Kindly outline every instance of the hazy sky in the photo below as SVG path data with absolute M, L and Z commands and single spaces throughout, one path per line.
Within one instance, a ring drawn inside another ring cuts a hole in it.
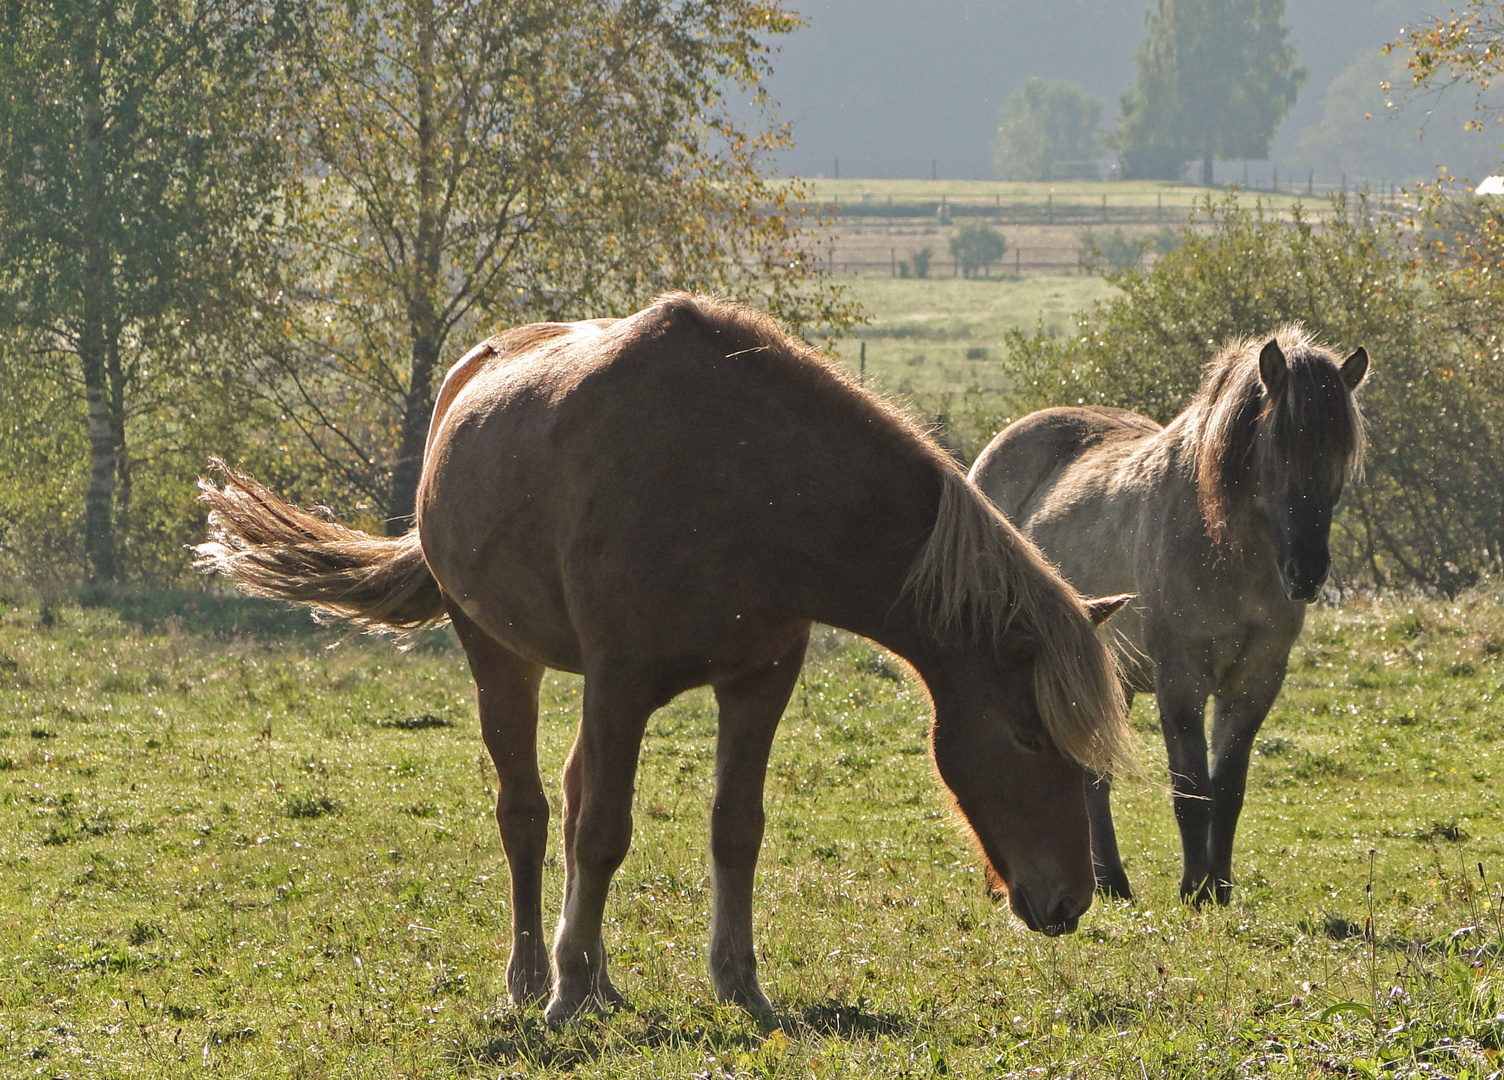
M 782 171 L 830 176 L 839 157 L 842 176 L 929 177 L 932 163 L 941 178 L 992 178 L 990 147 L 1001 103 L 1030 76 L 1070 79 L 1105 100 L 1108 124 L 1116 112 L 1118 94 L 1135 80 L 1133 54 L 1144 35 L 1144 0 L 791 0 L 809 25 L 784 41 L 769 84 L 781 116 L 794 122 L 798 146 L 780 159 Z M 1287 0 L 1287 20 L 1302 61 L 1311 73 L 1294 112 L 1276 135 L 1274 159 L 1293 153 L 1298 130 L 1321 119 L 1325 88 L 1364 52 L 1375 52 L 1410 20 L 1439 5 L 1420 0 Z

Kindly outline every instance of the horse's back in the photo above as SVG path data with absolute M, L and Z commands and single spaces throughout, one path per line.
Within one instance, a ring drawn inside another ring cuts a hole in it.
M 810 355 L 759 313 L 680 296 L 608 325 L 573 326 L 534 331 L 530 345 L 483 360 L 435 418 L 419 508 L 425 554 L 442 587 L 487 631 L 550 667 L 571 669 L 606 646 L 653 652 L 744 654 L 741 626 L 791 626 L 813 593 L 835 590 L 847 570 L 833 561 L 883 542 L 868 513 L 882 492 L 922 482 L 916 471 L 899 469 L 892 447 L 906 438 L 851 381 Z M 886 523 L 896 536 L 923 535 L 939 497 L 909 492 L 915 519 Z
M 1095 449 L 1111 450 L 1132 444 L 1163 430 L 1155 421 L 1127 410 L 1107 407 L 1088 406 L 1048 408 L 1029 414 L 1001 431 L 979 455 L 970 472 L 971 479 L 1009 518 L 1022 527 L 1034 511 L 1084 455 Z

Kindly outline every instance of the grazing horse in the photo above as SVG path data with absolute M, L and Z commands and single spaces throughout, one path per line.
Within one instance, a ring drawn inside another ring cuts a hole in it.
M 799 673 L 812 620 L 847 629 L 881 643 L 909 662 L 928 686 L 934 712 L 931 741 L 937 771 L 1015 913 L 1031 928 L 1051 935 L 1073 931 L 1094 890 L 1084 785 L 1088 770 L 1106 770 L 1129 753 L 1121 686 L 1093 627 L 1127 598 L 1085 602 L 917 427 L 756 311 L 678 293 L 622 320 L 525 326 L 500 333 L 468 353 L 445 377 L 431 422 L 413 532 L 379 539 L 290 506 L 252 479 L 223 467 L 225 487 L 200 482 L 213 511 L 199 566 L 224 573 L 254 594 L 300 601 L 373 628 L 416 628 L 452 620 L 477 685 L 482 736 L 499 774 L 497 821 L 511 873 L 513 944 L 506 984 L 516 1004 L 551 995 L 544 1014 L 551 1022 L 620 1000 L 608 975 L 601 928 L 609 881 L 629 851 L 635 769 L 648 716 L 684 690 L 710 684 L 720 706 L 710 831 L 714 892 L 709 967 L 716 996 L 764 1014 L 771 1008 L 756 979 L 751 890 L 764 827 L 762 796 L 772 737 Z M 564 901 L 551 961 L 543 943 L 541 891 L 549 811 L 535 757 L 539 681 L 546 667 L 584 674 L 583 717 L 563 774 Z
M 1097 407 L 1048 409 L 1028 415 L 998 434 L 975 462 L 970 479 L 1051 558 L 1078 590 L 1138 593 L 1112 630 L 1130 704 L 1133 692 L 1156 692 L 1173 781 L 1175 811 L 1183 847 L 1182 898 L 1229 902 L 1233 838 L 1242 805 L 1252 742 L 1283 683 L 1288 654 L 1329 570 L 1328 536 L 1335 504 L 1361 460 L 1364 428 L 1353 396 L 1370 363 L 1361 347 L 1343 361 L 1292 325 L 1265 342 L 1252 338 L 1232 341 L 1211 361 L 1196 399 L 1167 427 L 1125 410 Z M 1124 899 L 1132 895 L 1118 851 L 1109 805 L 1110 779 L 1100 778 L 1088 791 L 1099 890 Z M 1214 698 L 1210 767 L 1204 728 L 1207 697 Z

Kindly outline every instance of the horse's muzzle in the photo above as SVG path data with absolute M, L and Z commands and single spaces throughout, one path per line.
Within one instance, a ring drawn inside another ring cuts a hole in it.
M 1010 907 L 1030 930 L 1052 937 L 1075 932 L 1078 927 L 1080 916 L 1091 906 L 1092 896 L 1089 891 L 1083 900 L 1069 894 L 1061 895 L 1043 911 L 1037 910 L 1025 891 L 1016 889 L 1009 893 Z
M 1327 579 L 1331 561 L 1327 559 L 1315 565 L 1303 565 L 1292 558 L 1281 563 L 1279 574 L 1284 591 L 1289 601 L 1308 604 L 1315 601 Z

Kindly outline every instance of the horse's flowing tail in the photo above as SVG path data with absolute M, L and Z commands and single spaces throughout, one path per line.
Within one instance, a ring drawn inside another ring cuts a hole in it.
M 254 479 L 213 458 L 209 464 L 226 477 L 223 488 L 201 477 L 197 485 L 209 507 L 209 541 L 196 547 L 195 567 L 206 573 L 218 572 L 232 579 L 247 594 L 308 604 L 319 612 L 351 621 L 372 631 L 410 631 L 441 624 L 446 618 L 442 593 L 425 560 L 416 528 L 399 537 L 380 537 L 355 530 L 291 505 Z

